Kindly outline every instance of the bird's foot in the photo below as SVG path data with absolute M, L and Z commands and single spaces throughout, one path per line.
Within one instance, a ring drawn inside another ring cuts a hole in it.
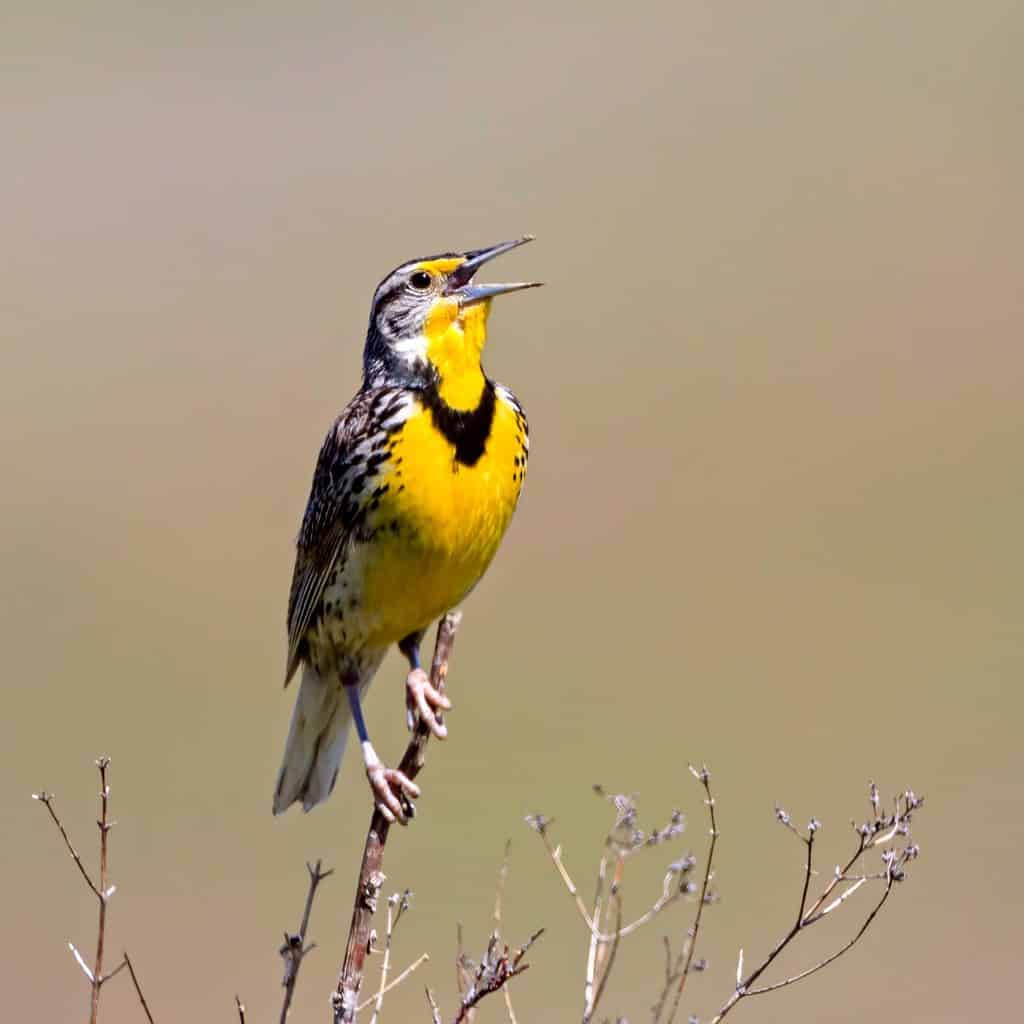
M 411 732 L 415 728 L 417 715 L 439 740 L 447 737 L 447 729 L 442 721 L 440 712 L 450 710 L 452 706 L 448 698 L 432 685 L 426 672 L 421 668 L 414 668 L 408 673 L 406 684 L 407 725 Z
M 388 768 L 379 760 L 372 748 L 367 744 L 368 750 L 364 750 L 366 773 L 376 807 L 389 823 L 398 822 L 405 825 L 416 812 L 412 801 L 420 796 L 420 788 L 400 770 Z

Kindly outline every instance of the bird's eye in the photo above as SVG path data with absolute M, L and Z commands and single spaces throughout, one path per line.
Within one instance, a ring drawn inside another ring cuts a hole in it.
M 432 278 L 430 274 L 424 271 L 420 271 L 411 275 L 409 280 L 412 287 L 418 290 L 426 290 L 432 285 Z

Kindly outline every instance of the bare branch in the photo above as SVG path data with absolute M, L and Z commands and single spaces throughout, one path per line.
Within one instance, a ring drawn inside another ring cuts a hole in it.
M 382 870 L 384 850 L 391 825 L 376 807 L 371 817 L 358 879 L 346 950 L 332 1002 L 335 1024 L 350 1024 L 354 1021 L 369 943 L 372 918 L 376 910 L 378 894 L 385 878 Z M 454 638 L 461 618 L 460 612 L 450 612 L 439 622 L 430 676 L 431 685 L 443 693 Z M 424 722 L 419 721 L 398 767 L 411 780 L 423 769 L 430 731 Z
M 102 895 L 90 876 L 82 861 L 81 857 L 71 842 L 67 832 L 53 805 L 53 795 L 45 791 L 32 794 L 33 799 L 37 800 L 45 806 L 52 820 L 58 829 L 66 847 L 76 865 L 86 884 L 98 900 L 102 901 Z
M 482 999 L 501 988 L 513 978 L 525 972 L 530 967 L 523 959 L 526 953 L 533 944 L 543 933 L 544 929 L 539 929 L 521 947 L 511 954 L 508 946 L 500 947 L 497 939 L 492 936 L 475 972 L 472 983 L 463 996 L 454 1024 L 464 1024 L 473 1009 Z
M 102 985 L 113 978 L 128 966 L 127 962 L 122 956 L 122 959 L 114 969 L 100 979 L 100 984 Z
M 680 952 L 681 968 L 678 972 L 678 984 L 670 1013 L 668 1017 L 668 1024 L 672 1024 L 678 1009 L 683 992 L 692 967 L 704 908 L 709 901 L 709 884 L 713 874 L 713 865 L 715 848 L 719 834 L 715 814 L 715 801 L 710 788 L 710 774 L 705 764 L 699 770 L 690 765 L 690 771 L 703 786 L 705 793 L 705 804 L 708 809 L 710 825 L 710 840 L 699 899 L 692 924 Z
M 245 1012 L 246 1014 L 245 1006 L 236 993 L 235 998 L 236 1007 L 239 1020 L 239 1024 L 246 1024 L 246 1019 Z
M 408 907 L 411 894 L 409 890 L 405 890 L 402 894 L 395 893 L 387 900 L 386 931 L 384 953 L 378 992 L 374 998 L 367 1001 L 376 1004 L 369 1024 L 377 1024 L 381 1009 L 385 992 L 389 989 L 387 978 L 390 965 L 391 945 L 395 926 L 403 913 Z
M 620 941 L 622 937 L 622 900 L 620 891 L 617 884 L 613 883 L 610 894 L 615 903 L 616 913 L 616 922 L 607 962 L 601 975 L 588 1015 L 584 1017 L 584 1021 L 592 1020 L 604 993 L 607 982 L 613 968 Z
M 603 909 L 602 899 L 608 860 L 608 856 L 606 852 L 600 859 L 595 886 L 594 908 L 591 919 L 592 923 L 584 983 L 584 995 L 583 1024 L 588 1024 L 593 1014 L 595 1003 L 595 980 L 599 942 L 599 931 Z
M 765 994 L 791 985 L 820 971 L 850 950 L 866 932 L 889 897 L 896 882 L 904 880 L 906 863 L 918 856 L 918 846 L 909 842 L 909 824 L 912 813 L 924 802 L 909 790 L 896 799 L 892 815 L 879 814 L 880 802 L 876 785 L 872 782 L 869 788 L 869 801 L 876 816 L 873 821 L 854 827 L 857 837 L 856 848 L 844 866 L 838 867 L 815 901 L 807 908 L 809 884 L 813 874 L 813 852 L 815 836 L 820 827 L 816 819 L 811 818 L 806 836 L 793 826 L 787 813 L 776 807 L 776 817 L 805 844 L 807 852 L 799 917 L 761 962 L 746 977 L 742 977 L 742 958 L 738 969 L 735 989 L 709 1024 L 718 1024 L 744 997 Z M 836 909 L 869 881 L 876 878 L 885 880 L 883 892 L 851 939 L 837 950 L 807 968 L 776 983 L 754 987 L 756 982 L 798 935 Z M 886 848 L 882 854 L 885 870 L 879 875 L 849 874 L 867 852 L 885 846 L 900 835 L 908 837 L 908 843 L 901 852 Z M 831 898 L 837 887 L 844 883 L 851 883 L 841 893 Z
M 418 959 L 413 962 L 400 974 L 386 985 L 379 994 L 386 994 L 401 984 L 415 971 L 426 962 L 430 959 L 429 954 L 423 953 Z M 377 998 L 376 994 L 357 1006 L 357 1012 L 361 1011 L 375 1002 Z
M 431 1014 L 432 1024 L 441 1024 L 440 1011 L 433 994 L 430 988 L 428 986 L 425 990 L 427 999 L 431 1009 Z
M 90 969 L 83 956 L 73 944 L 68 943 L 72 953 L 90 982 L 90 1024 L 97 1024 L 98 1018 L 100 993 L 104 982 L 118 973 L 119 968 L 106 977 L 102 973 L 106 926 L 106 906 L 116 887 L 108 885 L 108 834 L 113 825 L 108 816 L 110 790 L 107 780 L 107 769 L 110 762 L 108 757 L 101 757 L 95 761 L 100 777 L 100 816 L 96 823 L 99 830 L 100 840 L 100 861 L 98 886 L 93 880 L 84 865 L 53 805 L 52 795 L 46 792 L 37 793 L 32 796 L 46 807 L 82 877 L 98 902 L 98 921 L 96 947 L 93 965 Z
M 509 863 L 511 840 L 506 840 L 503 858 L 496 885 L 495 903 L 493 916 L 494 926 L 493 933 L 495 937 L 500 939 L 504 894 L 509 868 Z M 502 988 L 503 997 L 509 1022 L 509 1024 L 518 1024 L 511 999 L 510 989 L 507 983 Z M 461 995 L 465 987 L 460 984 L 459 991 Z
M 544 844 L 547 851 L 567 890 L 573 899 L 577 910 L 589 931 L 593 932 L 595 926 L 579 894 L 578 888 L 566 868 L 561 857 L 561 846 L 555 847 L 551 842 L 548 831 L 553 821 L 540 814 L 529 815 L 525 820 L 529 826 L 536 831 Z
M 101 816 L 97 823 L 100 835 L 99 904 L 96 950 L 93 971 L 94 977 L 91 996 L 90 1024 L 97 1024 L 98 1019 L 100 994 L 103 980 L 102 967 L 105 939 L 107 902 L 113 890 L 108 884 L 108 834 L 113 825 L 108 820 L 109 786 L 107 780 L 107 769 L 109 765 L 109 758 L 101 757 L 96 762 L 100 777 L 101 788 L 100 792 Z
M 891 876 L 882 896 L 877 902 L 856 934 L 841 948 L 823 960 L 797 974 L 777 983 L 748 991 L 747 995 L 751 996 L 767 993 L 794 983 L 805 978 L 827 966 L 845 953 L 855 945 L 866 931 L 888 898 L 892 890 L 893 882 Z
M 124 962 L 127 966 L 137 995 L 139 999 L 149 1024 L 155 1024 L 154 1020 L 144 995 L 133 964 L 126 950 L 123 954 Z
M 285 989 L 279 1020 L 281 1024 L 285 1024 L 289 1014 L 301 964 L 305 956 L 315 948 L 315 944 L 305 944 L 313 904 L 319 884 L 333 873 L 333 869 L 322 871 L 322 861 L 318 860 L 314 865 L 307 862 L 306 866 L 309 874 L 309 886 L 298 932 L 294 934 L 285 933 L 284 942 L 279 951 L 285 963 L 282 985 Z
M 73 943 L 69 942 L 68 945 L 76 961 L 89 981 L 91 985 L 95 985 L 96 980 L 92 970 L 88 965 L 82 955 Z
M 147 1019 L 152 1024 L 153 1019 L 128 953 L 123 953 L 121 961 L 107 974 L 103 974 L 103 962 L 106 933 L 106 914 L 107 906 L 117 887 L 109 883 L 108 870 L 108 836 L 115 823 L 109 819 L 110 787 L 108 781 L 109 757 L 99 757 L 95 762 L 100 781 L 100 812 L 96 822 L 99 833 L 99 883 L 94 882 L 73 844 L 63 823 L 55 808 L 52 794 L 44 791 L 32 794 L 33 798 L 45 806 L 81 876 L 98 902 L 98 919 L 95 955 L 92 967 L 73 943 L 68 943 L 69 949 L 90 983 L 90 1024 L 98 1024 L 100 994 L 103 986 L 127 968 Z
M 554 846 L 548 833 L 553 821 L 540 813 L 526 816 L 525 822 L 541 837 L 550 858 L 571 897 L 583 922 L 599 944 L 608 944 L 616 938 L 615 934 L 601 932 L 582 900 L 577 887 L 563 860 L 561 846 Z M 689 870 L 692 865 L 685 858 L 672 865 L 663 880 L 662 893 L 651 907 L 636 919 L 622 927 L 618 934 L 620 938 L 626 937 L 646 925 L 664 910 L 689 892 L 687 884 L 676 884 L 676 876 Z M 619 848 L 618 851 L 623 860 L 641 850 L 682 833 L 682 817 L 675 813 L 669 826 L 642 838 L 638 843 Z
M 463 926 L 461 922 L 456 923 L 456 953 L 455 960 L 456 982 L 456 991 L 461 998 L 469 982 L 471 975 L 466 966 L 466 957 L 463 936 Z

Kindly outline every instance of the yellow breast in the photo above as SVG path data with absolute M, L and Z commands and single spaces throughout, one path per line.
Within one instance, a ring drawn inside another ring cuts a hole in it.
M 422 402 L 391 440 L 391 457 L 380 481 L 388 486 L 367 524 L 375 532 L 364 565 L 364 601 L 376 618 L 375 642 L 390 643 L 427 624 L 461 601 L 479 580 L 493 558 L 514 512 L 525 474 L 527 442 L 525 420 L 499 388 L 495 401 L 493 419 L 481 454 L 469 465 L 457 458 L 456 446 L 440 431 L 430 410 Z

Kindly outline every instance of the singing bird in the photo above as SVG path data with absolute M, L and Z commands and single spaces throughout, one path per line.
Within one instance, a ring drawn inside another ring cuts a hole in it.
M 273 801 L 275 815 L 299 800 L 306 811 L 325 800 L 334 787 L 351 723 L 358 736 L 374 801 L 388 821 L 404 821 L 419 788 L 401 772 L 383 765 L 370 742 L 361 702 L 390 645 L 396 644 L 407 660 L 406 705 L 410 727 L 418 714 L 438 738 L 447 734 L 437 712 L 450 708 L 449 700 L 432 686 L 420 663 L 420 643 L 428 625 L 464 599 L 489 567 L 515 510 L 525 476 L 529 433 L 523 409 L 510 390 L 487 377 L 481 363 L 491 302 L 496 296 L 538 286 L 539 282 L 475 285 L 474 276 L 485 263 L 532 239 L 528 236 L 486 248 L 403 263 L 383 280 L 374 294 L 364 352 L 362 387 L 330 429 L 321 449 L 299 535 L 288 609 L 288 648 L 285 685 L 300 668 L 301 679 Z

